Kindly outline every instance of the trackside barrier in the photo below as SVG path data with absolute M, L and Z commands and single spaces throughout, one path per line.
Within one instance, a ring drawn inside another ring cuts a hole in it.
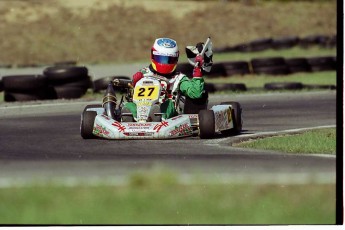
M 8 102 L 17 101 L 23 101 L 57 99 L 67 99 L 80 98 L 86 93 L 88 89 L 93 89 L 93 92 L 100 92 L 106 89 L 109 79 L 119 78 L 132 79 L 127 76 L 113 76 L 101 78 L 93 81 L 88 74 L 88 69 L 84 66 L 76 66 L 73 64 L 63 63 L 61 64 L 45 68 L 41 75 L 18 75 L 4 76 L 0 77 L 0 92 L 4 91 L 4 101 Z M 285 58 L 281 57 L 259 58 L 255 58 L 248 61 L 234 61 L 214 63 L 210 73 L 203 73 L 206 79 L 218 77 L 227 77 L 250 74 L 259 76 L 263 74 L 268 75 L 288 75 L 293 73 L 302 72 L 333 71 L 337 70 L 337 60 L 335 56 L 323 56 L 321 57 L 305 57 Z M 302 85 L 299 83 L 294 82 L 283 84 L 268 84 L 263 88 L 268 90 L 289 89 L 297 89 L 306 88 L 311 89 L 315 88 L 330 89 L 336 89 L 336 86 Z M 246 91 L 247 87 L 243 84 L 207 84 L 206 88 L 209 92 L 224 91 Z M 180 71 L 191 77 L 193 67 L 188 63 L 180 63 L 177 67 L 177 71 Z

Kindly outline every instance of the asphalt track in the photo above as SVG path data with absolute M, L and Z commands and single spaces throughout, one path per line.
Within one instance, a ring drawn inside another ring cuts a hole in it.
M 202 180 L 249 183 L 306 183 L 310 182 L 327 183 L 335 183 L 336 173 L 336 158 L 331 156 L 298 154 L 287 154 L 268 151 L 245 149 L 232 147 L 230 143 L 239 139 L 280 132 L 293 131 L 301 129 L 327 126 L 336 127 L 336 91 L 321 91 L 315 92 L 289 93 L 228 96 L 211 96 L 209 105 L 223 101 L 239 101 L 243 108 L 243 133 L 235 137 L 224 137 L 220 135 L 213 139 L 202 140 L 197 137 L 172 140 L 126 140 L 114 141 L 97 139 L 91 140 L 82 139 L 79 132 L 80 114 L 87 104 L 93 104 L 98 102 L 75 101 L 71 102 L 60 101 L 25 104 L 17 103 L 0 105 L 0 186 L 5 186 L 13 184 L 25 184 L 33 181 L 44 183 L 59 181 L 66 184 L 103 182 L 112 183 L 120 183 L 135 172 L 141 173 L 154 171 L 165 172 L 173 172 L 180 176 L 181 181 L 192 182 L 198 178 Z

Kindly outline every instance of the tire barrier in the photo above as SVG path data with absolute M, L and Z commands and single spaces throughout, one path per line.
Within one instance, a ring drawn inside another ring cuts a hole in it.
M 88 68 L 81 66 L 75 66 L 57 65 L 59 66 L 48 67 L 44 69 L 43 73 L 46 77 L 48 81 L 49 86 L 53 87 L 56 94 L 56 99 L 68 99 L 79 98 L 85 94 L 88 88 L 92 87 L 92 82 L 90 77 L 88 74 Z
M 54 93 L 52 88 L 48 84 L 47 78 L 43 75 L 12 75 L 10 76 L 3 76 L 2 79 L 4 87 L 4 99 L 6 102 L 21 101 L 39 100 L 50 99 L 54 99 Z
M 256 74 L 281 75 L 286 75 L 290 73 L 290 71 L 289 67 L 286 63 L 284 58 L 280 57 L 274 57 L 270 58 L 255 58 L 250 61 L 251 68 L 253 73 Z
M 238 44 L 233 46 L 227 46 L 213 49 L 214 54 L 215 53 L 242 52 L 254 52 L 261 51 L 269 49 L 276 49 L 276 50 L 292 48 L 296 46 L 303 48 L 309 48 L 315 46 L 319 46 L 323 48 L 335 48 L 337 45 L 336 35 L 330 35 L 332 36 L 324 35 L 311 35 L 301 38 L 297 36 L 287 36 L 275 38 L 264 38 L 258 39 L 245 43 Z
M 43 74 L 39 75 L 16 75 L 4 76 L 0 79 L 3 85 L 4 97 L 4 101 L 8 102 L 19 101 L 43 100 L 60 99 L 70 99 L 79 98 L 85 94 L 88 88 L 92 87 L 92 82 L 90 76 L 88 76 L 88 71 L 86 67 L 76 66 L 69 66 L 65 65 L 48 67 L 44 69 Z
M 88 73 L 88 69 L 83 66 L 76 66 L 74 62 L 62 62 L 55 65 L 56 66 L 47 67 L 43 70 L 43 74 L 35 75 L 19 75 L 3 76 L 0 79 L 0 92 L 4 91 L 4 101 L 8 102 L 19 101 L 56 99 L 72 99 L 82 97 L 90 88 L 95 92 L 99 92 L 106 89 L 110 81 L 116 78 L 123 79 L 132 79 L 127 76 L 111 76 L 92 81 Z M 335 56 L 325 56 L 321 57 L 305 57 L 285 58 L 281 57 L 259 58 L 255 58 L 248 61 L 234 61 L 214 63 L 210 73 L 204 73 L 205 78 L 226 77 L 237 76 L 249 74 L 260 75 L 264 74 L 273 75 L 285 75 L 300 72 L 332 71 L 337 69 L 337 60 Z M 268 90 L 278 90 L 300 89 L 304 88 L 309 89 L 336 89 L 336 86 L 330 85 L 323 86 L 317 85 L 303 85 L 294 83 L 280 84 L 276 83 L 274 84 L 268 83 L 263 87 Z M 225 91 L 247 91 L 245 84 L 216 84 L 206 83 L 205 87 L 208 92 Z M 193 67 L 188 63 L 179 63 L 176 70 L 183 72 L 188 76 L 192 76 L 192 71 Z M 256 45 L 269 41 L 260 40 L 255 42 Z M 290 42 L 294 39 L 290 37 Z
M 277 82 L 279 83 L 267 83 L 264 85 L 264 89 L 271 90 L 296 90 L 303 89 L 303 84 L 298 82 L 287 82 L 281 83 Z
M 263 88 L 256 88 L 250 89 L 257 91 L 261 89 L 273 91 L 280 90 L 292 90 L 313 89 L 317 89 L 336 90 L 336 86 L 334 85 L 315 85 L 303 84 L 299 82 L 274 82 L 270 83 L 266 83 Z M 240 92 L 247 91 L 248 89 L 245 84 L 241 83 L 205 83 L 205 90 L 211 93 L 225 91 Z
M 217 63 L 213 64 L 212 68 L 210 73 L 203 73 L 208 78 L 223 77 L 227 77 L 250 74 L 260 75 L 264 74 L 269 75 L 286 75 L 301 72 L 309 72 L 328 71 L 332 71 L 337 69 L 337 62 L 335 56 L 324 56 L 322 57 L 311 57 L 307 58 L 303 57 L 289 58 L 278 57 L 262 58 L 254 58 L 247 62 L 245 61 L 234 61 Z M 182 63 L 183 68 L 176 68 L 189 76 L 191 76 L 192 67 L 189 63 Z

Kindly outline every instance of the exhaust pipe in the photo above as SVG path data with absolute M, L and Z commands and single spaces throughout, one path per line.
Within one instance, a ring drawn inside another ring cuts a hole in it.
M 115 119 L 115 112 L 116 104 L 117 100 L 115 94 L 112 84 L 113 83 L 109 83 L 107 89 L 103 98 L 103 102 L 102 105 L 105 110 L 106 115 L 111 118 L 114 119 Z

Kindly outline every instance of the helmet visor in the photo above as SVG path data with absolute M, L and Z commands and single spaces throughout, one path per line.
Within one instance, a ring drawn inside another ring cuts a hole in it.
M 162 64 L 176 64 L 178 61 L 178 57 L 167 56 L 157 55 L 152 55 L 152 59 L 156 62 Z

